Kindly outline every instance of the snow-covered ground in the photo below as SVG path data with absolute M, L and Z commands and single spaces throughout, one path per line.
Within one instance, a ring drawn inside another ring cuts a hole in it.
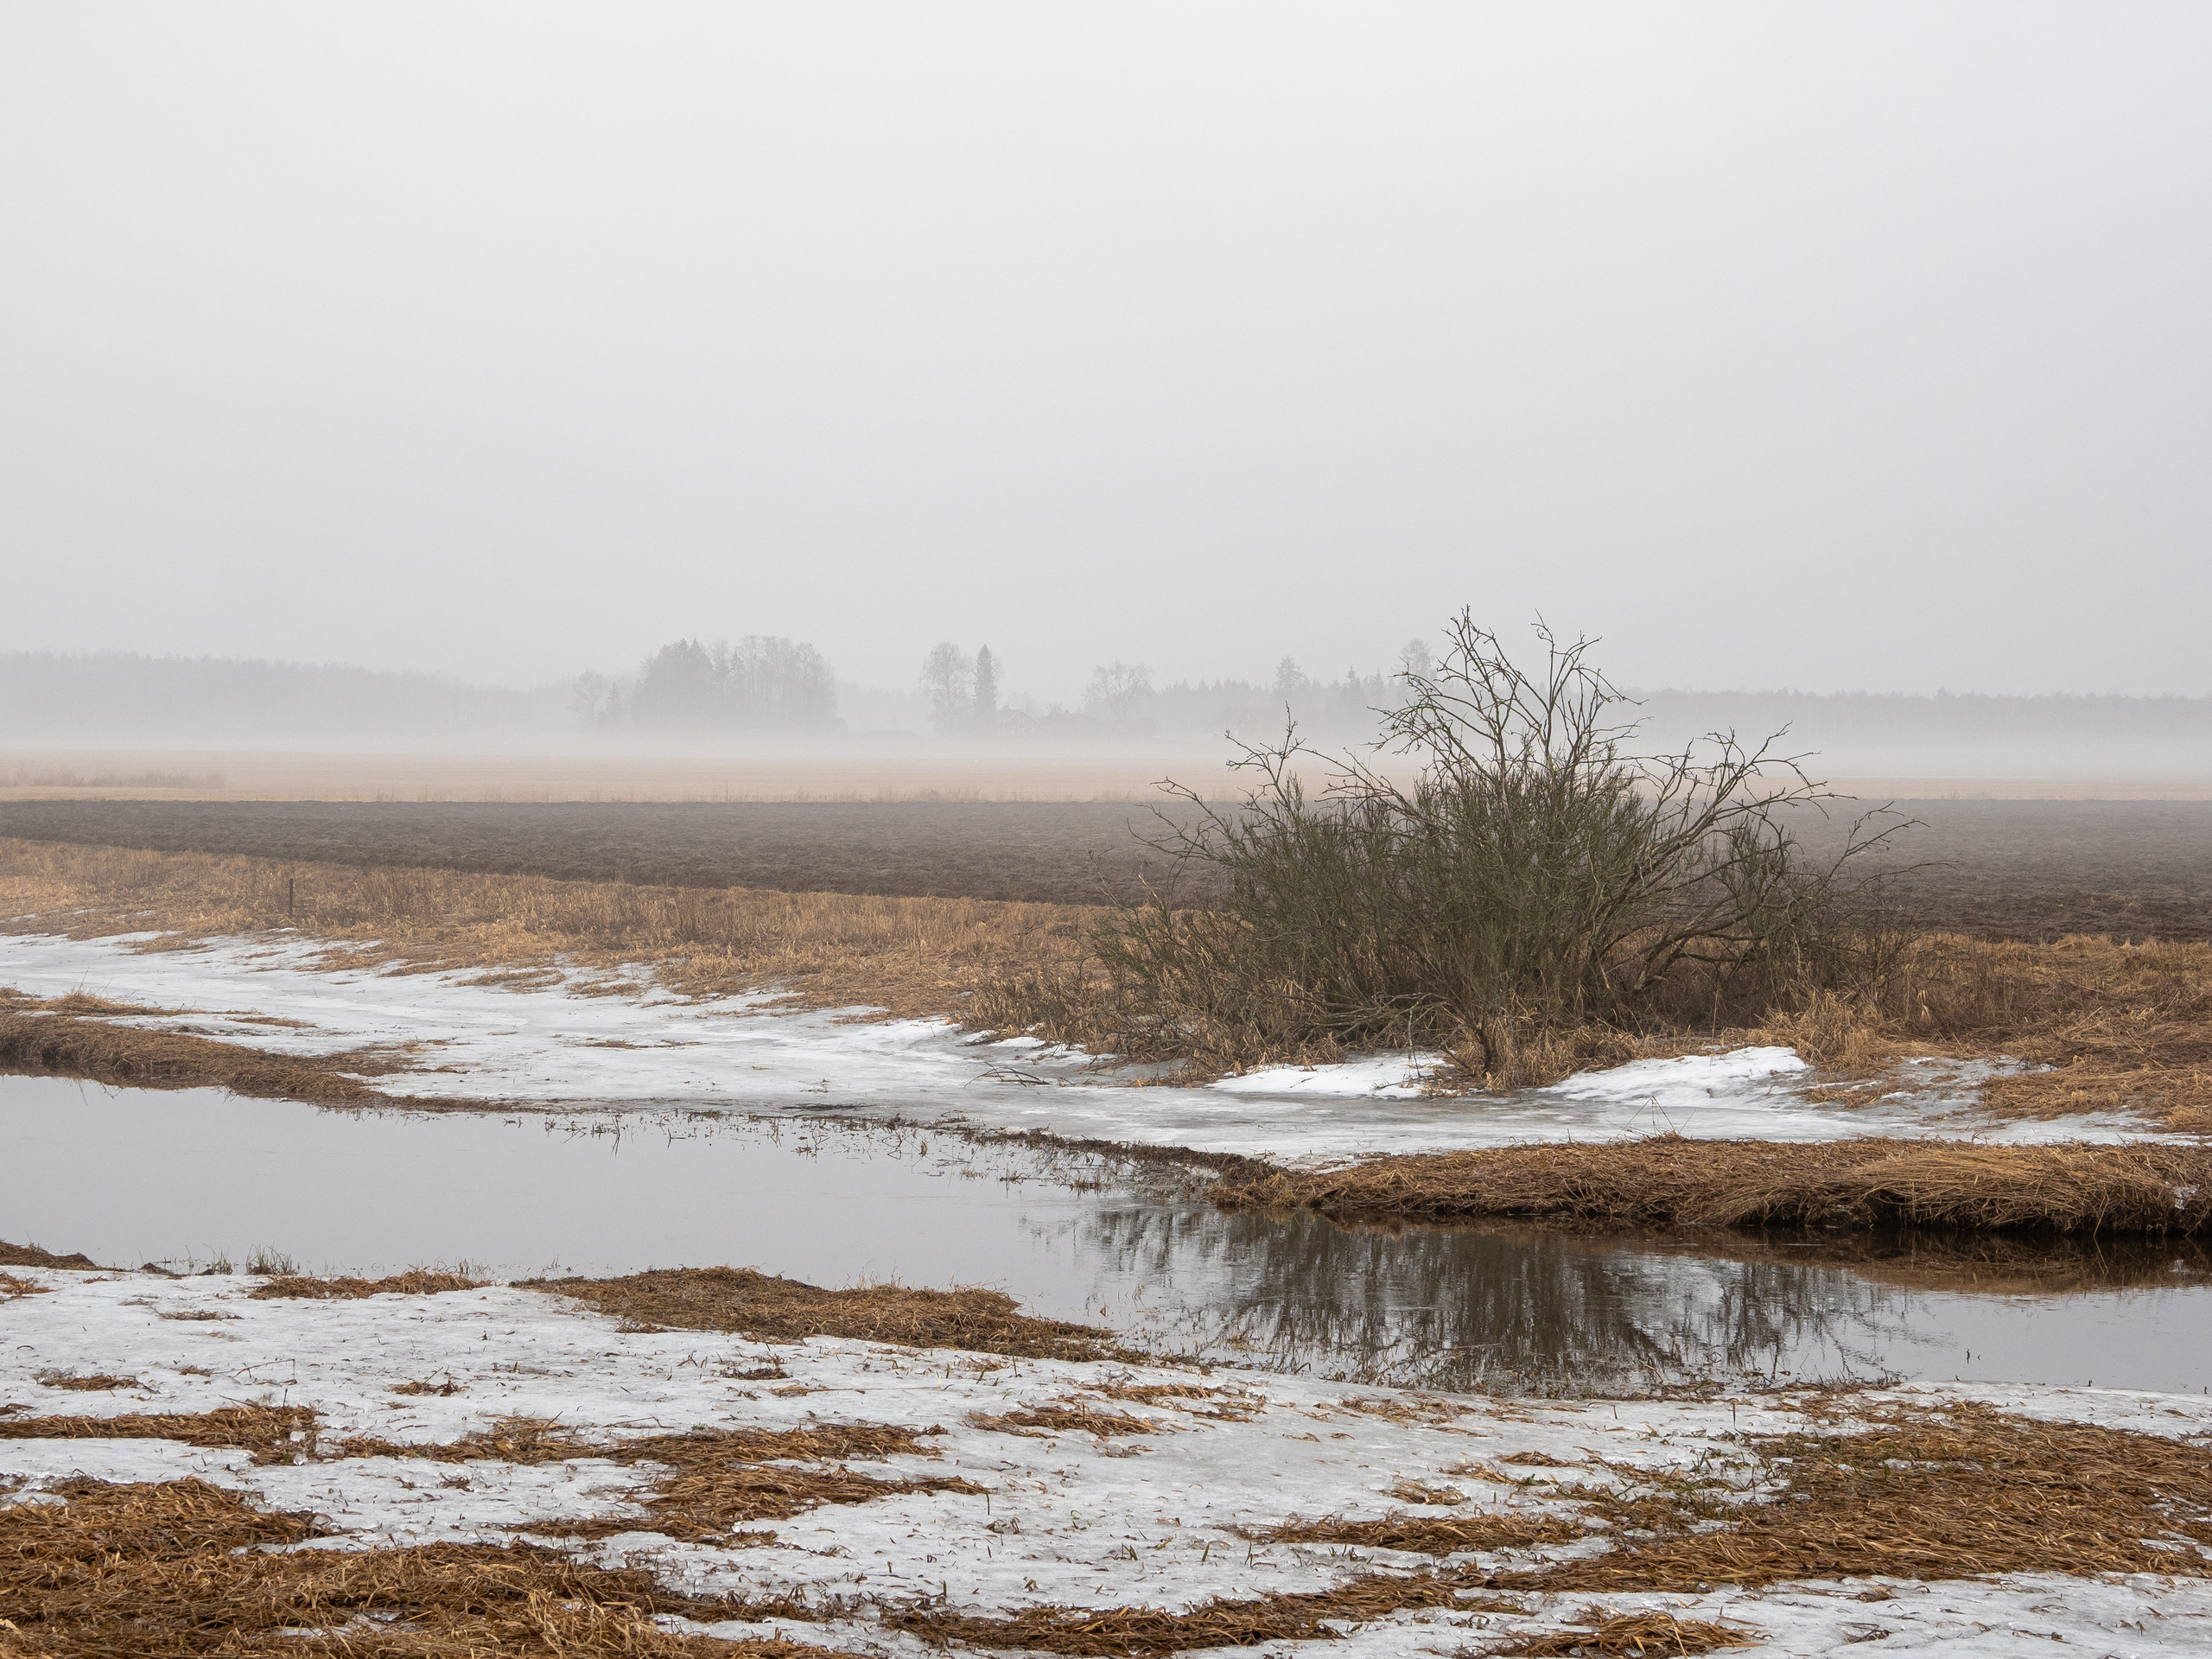
M 556 1418 L 569 1434 L 594 1441 L 700 1427 L 798 1428 L 847 1421 L 943 1429 L 925 1441 L 940 1455 L 852 1465 L 861 1473 L 958 1476 L 986 1490 L 826 1506 L 773 1523 L 774 1544 L 732 1551 L 629 1532 L 584 1548 L 650 1567 L 672 1586 L 760 1596 L 799 1590 L 998 1617 L 1035 1605 L 1180 1607 L 1213 1599 L 1326 1589 L 1367 1573 L 1417 1571 L 1425 1559 L 1389 1551 L 1255 1542 L 1249 1535 L 1295 1516 L 1374 1517 L 1407 1506 L 1401 1483 L 1456 1488 L 1468 1509 L 1570 1513 L 1545 1482 L 1609 1480 L 1598 1458 L 1645 1470 L 1732 1462 L 1736 1437 L 1800 1421 L 1783 1396 L 1541 1403 L 1414 1395 L 1279 1376 L 1019 1360 L 826 1339 L 777 1346 L 697 1332 L 637 1332 L 556 1296 L 517 1287 L 335 1302 L 249 1300 L 252 1280 L 17 1272 L 49 1290 L 0 1304 L 0 1414 L 188 1413 L 251 1400 L 313 1408 L 327 1444 L 358 1433 L 400 1442 L 450 1440 L 509 1417 Z M 1984 1656 L 2041 1650 L 2053 1640 L 2095 1654 L 2212 1652 L 2212 1586 L 2201 1579 L 2088 1579 L 2050 1575 L 1968 1582 L 1820 1581 L 1698 1594 L 1603 1597 L 1615 1612 L 1658 1608 L 1764 1631 L 1763 1654 L 1822 1655 L 1880 1640 L 1882 1651 Z M 197 1476 L 345 1529 L 331 1548 L 505 1538 L 534 1522 L 622 1514 L 652 1471 L 589 1458 L 529 1467 L 485 1460 L 456 1466 L 397 1457 L 319 1459 L 255 1467 L 245 1454 L 160 1440 L 0 1440 L 0 1491 L 80 1475 L 133 1482 Z M 2030 1414 L 2183 1437 L 2212 1433 L 2212 1399 L 1984 1385 L 1899 1390 L 1860 1400 L 1969 1398 Z M 1480 1651 L 1486 1642 L 1577 1623 L 1591 1595 L 1522 1597 L 1529 1616 L 1415 1611 L 1352 1630 L 1329 1651 L 1347 1656 Z M 1149 1421 L 1155 1432 L 1103 1441 L 1077 1432 L 1026 1438 L 970 1421 L 1071 1399 Z M 924 1651 L 862 1618 L 782 1627 L 795 1639 L 889 1653 Z M 1214 1395 L 1148 1405 L 1105 1395 L 1116 1384 L 1198 1382 Z M 128 1375 L 136 1386 L 110 1393 L 54 1392 L 40 1375 Z M 458 1385 L 453 1395 L 397 1395 L 396 1386 L 423 1380 Z M 771 1382 L 742 1377 L 773 1360 L 787 1375 Z M 1532 1451 L 1577 1466 L 1514 1465 Z
M 557 984 L 502 985 L 480 974 L 327 967 L 327 947 L 304 939 L 257 938 L 147 952 L 143 936 L 87 940 L 22 934 L 0 936 L 0 982 L 42 997 L 75 990 L 175 1012 L 128 1022 L 190 1031 L 281 1053 L 311 1055 L 378 1046 L 408 1052 L 416 1068 L 379 1081 L 391 1093 L 454 1102 L 653 1103 L 766 1111 L 834 1108 L 880 1117 L 957 1118 L 976 1126 L 1325 1162 L 1360 1155 L 1534 1141 L 1619 1139 L 1671 1129 L 1691 1136 L 1820 1141 L 1871 1135 L 1976 1135 L 1994 1141 L 2128 1138 L 2145 1129 L 2120 1116 L 1993 1122 L 1978 1107 L 1987 1065 L 1926 1061 L 1904 1067 L 1896 1087 L 1863 1106 L 1822 1105 L 1806 1097 L 1807 1066 L 1790 1050 L 1770 1047 L 1635 1063 L 1504 1096 L 1442 1096 L 1424 1093 L 1421 1057 L 1365 1058 L 1319 1069 L 1274 1068 L 1199 1087 L 1133 1084 L 1092 1068 L 1087 1057 L 1022 1039 L 982 1044 L 942 1020 L 867 1020 L 850 1011 L 777 1012 L 766 998 L 687 1000 L 658 991 L 591 994 L 607 976 L 574 973 Z

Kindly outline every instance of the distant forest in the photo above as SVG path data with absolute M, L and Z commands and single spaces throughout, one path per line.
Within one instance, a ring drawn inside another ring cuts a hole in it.
M 649 657 L 636 677 L 626 683 L 588 672 L 572 683 L 570 711 L 585 728 L 603 734 L 707 734 L 726 733 L 825 731 L 838 725 L 836 688 L 830 666 L 813 646 L 778 637 L 747 636 L 734 645 L 721 642 L 708 647 L 696 639 L 672 642 Z
M 451 744 L 518 740 L 559 718 L 563 694 L 475 685 L 451 677 L 255 659 L 151 657 L 122 652 L 71 653 L 0 652 L 0 742 L 16 746 L 124 744 L 214 746 L 233 743 L 315 744 L 391 740 Z
M 1046 704 L 1007 690 L 1005 667 L 987 649 L 935 646 L 902 688 L 842 684 L 815 647 L 791 639 L 753 635 L 732 644 L 674 640 L 620 679 L 594 673 L 529 691 L 474 684 L 449 677 L 254 660 L 37 652 L 0 653 L 0 747 L 365 747 L 537 751 L 604 747 L 741 747 L 747 742 L 913 741 L 923 734 L 961 747 L 1144 749 L 1217 744 L 1225 731 L 1251 741 L 1279 738 L 1287 718 L 1317 747 L 1337 750 L 1365 740 L 1397 690 L 1392 674 L 1348 670 L 1339 678 L 1313 677 L 1286 658 L 1270 678 L 1156 682 L 1143 664 L 1101 664 L 1076 705 Z M 1664 689 L 1643 694 L 1643 747 L 1672 747 L 1716 728 L 1757 738 L 1787 728 L 1777 752 L 1816 755 L 1811 766 L 1827 775 L 2212 775 L 2212 697 L 1688 692 Z

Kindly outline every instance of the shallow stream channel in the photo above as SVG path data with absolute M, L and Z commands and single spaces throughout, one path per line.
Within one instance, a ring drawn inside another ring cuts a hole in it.
M 743 1265 L 835 1288 L 868 1281 L 1001 1288 L 1033 1313 L 1110 1325 L 1132 1349 L 1324 1378 L 1461 1390 L 1630 1393 L 1710 1380 L 1958 1379 L 2212 1391 L 2212 1256 L 2202 1246 L 1790 1235 L 1577 1235 L 1515 1226 L 1346 1230 L 1313 1216 L 1224 1215 L 1204 1199 L 1204 1170 L 944 1129 L 811 1116 L 757 1116 L 648 1109 L 481 1112 L 337 1109 L 195 1090 L 113 1090 L 64 1079 L 0 1075 L 0 1239 L 173 1271 L 285 1259 L 302 1272 L 372 1275 L 438 1265 L 488 1278 L 624 1274 L 653 1267 Z

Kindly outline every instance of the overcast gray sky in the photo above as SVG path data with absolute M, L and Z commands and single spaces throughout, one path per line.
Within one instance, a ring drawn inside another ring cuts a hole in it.
M 2212 692 L 2212 8 L 2202 4 L 1287 5 L 10 4 L 0 10 L 0 648 L 97 647 L 355 661 L 518 683 L 628 665 L 666 638 L 780 632 L 817 641 L 849 678 L 906 684 L 935 639 L 990 643 L 1013 689 L 1071 696 L 1094 661 L 1144 658 L 1160 677 L 1380 665 L 1451 607 L 1601 632 L 1617 678 L 1702 687 Z

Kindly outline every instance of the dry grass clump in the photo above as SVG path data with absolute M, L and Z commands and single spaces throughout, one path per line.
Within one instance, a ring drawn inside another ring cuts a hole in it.
M 378 1090 L 347 1072 L 396 1069 L 396 1060 L 357 1053 L 318 1057 L 284 1057 L 190 1034 L 120 1027 L 83 1016 L 0 1010 L 0 1070 L 87 1077 L 108 1084 L 143 1087 L 219 1086 L 245 1096 L 324 1101 L 378 1100 Z
M 885 1620 L 935 1642 L 1084 1656 L 1156 1654 L 1325 1637 L 1332 1622 L 1369 1622 L 1414 1608 L 1469 1608 L 1471 1592 L 1612 1592 L 1698 1591 L 1720 1583 L 1751 1586 L 1787 1580 L 1874 1576 L 1936 1581 L 2010 1573 L 2212 1574 L 2212 1455 L 2203 1446 L 2114 1429 L 2033 1421 L 1966 1402 L 1937 1412 L 1890 1405 L 1863 1427 L 1748 1437 L 1734 1483 L 1711 1473 L 1655 1476 L 1611 1465 L 1621 1484 L 1560 1490 L 1618 1541 L 1606 1554 L 1502 1571 L 1470 1565 L 1419 1574 L 1368 1574 L 1330 1591 L 1208 1603 L 1190 1610 L 1037 1608 L 1000 1620 L 914 1608 Z M 1619 1615 L 1592 1609 L 1582 1630 L 1548 1633 L 1512 1653 L 1637 1653 L 1664 1654 L 1674 1634 L 1689 1653 L 1746 1644 L 1751 1633 L 1684 1620 L 1671 1632 L 1662 1614 Z M 1497 1516 L 1494 1521 L 1542 1525 L 1541 1518 Z M 1564 1535 L 1560 1541 L 1588 1535 L 1563 1520 Z M 1367 1542 L 1329 1535 L 1313 1542 Z
M 968 1421 L 978 1428 L 1033 1438 L 1064 1433 L 1084 1433 L 1104 1438 L 1120 1435 L 1149 1434 L 1157 1432 L 1154 1424 L 1123 1413 L 1100 1411 L 1074 1401 L 1033 1408 L 1019 1408 L 1000 1415 L 970 1412 Z
M 1487 1514 L 1432 1516 L 1395 1512 L 1379 1520 L 1351 1521 L 1338 1516 L 1309 1522 L 1296 1518 L 1254 1535 L 1269 1542 L 1329 1544 L 1398 1550 L 1440 1557 L 1464 1552 L 1489 1552 L 1575 1541 L 1586 1535 L 1583 1528 L 1559 1517 L 1519 1514 Z
M 931 1431 L 886 1424 L 818 1425 L 798 1430 L 701 1430 L 603 1442 L 582 1440 L 551 1420 L 516 1418 L 456 1441 L 411 1443 L 365 1436 L 344 1440 L 334 1455 L 347 1458 L 395 1457 L 443 1463 L 494 1461 L 526 1465 L 590 1459 L 658 1468 L 659 1473 L 638 1497 L 644 1514 L 528 1523 L 516 1529 L 538 1535 L 592 1538 L 650 1531 L 688 1542 L 729 1542 L 734 1528 L 747 1522 L 785 1518 L 822 1505 L 857 1503 L 917 1492 L 981 1493 L 983 1489 L 959 1478 L 879 1477 L 855 1473 L 842 1465 L 846 1459 L 880 1461 L 903 1456 L 935 1457 L 934 1449 L 920 1442 Z M 766 1541 L 770 1535 L 747 1535 L 745 1541 Z
M 1649 1656 L 1655 1659 L 1673 1656 L 1694 1656 L 1720 1649 L 1756 1645 L 1765 1638 L 1762 1633 L 1713 1622 L 1681 1618 L 1664 1611 L 1622 1615 L 1593 1606 L 1580 1614 L 1584 1627 L 1541 1634 L 1489 1652 L 1501 1658 L 1542 1656 Z
M 0 1242 L 0 1267 L 26 1267 L 77 1271 L 97 1271 L 99 1267 L 81 1253 L 61 1256 L 33 1245 L 18 1245 Z
M 662 1269 L 609 1279 L 574 1278 L 524 1281 L 531 1287 L 573 1297 L 641 1329 L 679 1328 L 733 1332 L 765 1342 L 796 1342 L 821 1336 L 1038 1357 L 1088 1359 L 1110 1357 L 1111 1332 L 1098 1328 L 1023 1315 L 1003 1293 L 980 1289 L 938 1291 L 880 1284 L 835 1292 L 745 1268 Z
M 693 995 L 779 988 L 815 1007 L 876 1006 L 903 1017 L 954 1011 L 967 994 L 1076 953 L 1101 912 L 1090 907 L 950 899 L 900 899 L 732 888 L 680 888 L 413 868 L 372 868 L 196 854 L 173 854 L 0 838 L 0 927 L 86 938 L 150 930 L 162 934 L 154 949 L 224 936 L 289 928 L 342 947 L 350 963 L 390 962 L 416 969 L 614 969 L 649 963 L 670 986 Z
M 1936 1411 L 1890 1406 L 1863 1428 L 1750 1437 L 1751 1496 L 1717 1503 L 1711 1482 L 1571 1493 L 1624 1534 L 1609 1554 L 1497 1575 L 1501 1587 L 1554 1591 L 1686 1591 L 1719 1583 L 1755 1586 L 1793 1579 L 1876 1576 L 1936 1580 L 2013 1573 L 2212 1574 L 2212 1452 L 2201 1444 L 2080 1424 L 2037 1422 L 1962 1401 Z
M 308 1408 L 254 1404 L 225 1407 L 198 1414 L 124 1414 L 109 1416 L 32 1416 L 0 1419 L 0 1440 L 166 1440 L 200 1447 L 247 1450 L 257 1463 L 288 1462 L 298 1455 L 312 1455 L 316 1448 L 318 1414 Z
M 1332 1590 L 1210 1601 L 1183 1611 L 1138 1607 L 1101 1609 L 1046 1606 L 1027 1609 L 1008 1618 L 989 1618 L 918 1608 L 889 1612 L 883 1620 L 887 1627 L 911 1632 L 934 1644 L 952 1643 L 993 1650 L 1027 1650 L 1070 1656 L 1166 1655 L 1199 1649 L 1333 1638 L 1332 1623 L 1365 1623 L 1408 1609 L 1457 1606 L 1457 1581 L 1449 1575 L 1403 1576 L 1381 1574 L 1361 1577 Z
M 1211 1194 L 1224 1209 L 1306 1208 L 1344 1222 L 1447 1222 L 1494 1215 L 1565 1221 L 1737 1226 L 1839 1225 L 2190 1236 L 2212 1227 L 2212 1147 L 2163 1144 L 1996 1147 L 1950 1141 L 1871 1140 L 1819 1143 L 1691 1140 L 1670 1134 L 1629 1143 L 1528 1146 L 1381 1158 L 1336 1172 L 1276 1171 L 1257 1179 L 1217 1183 Z
M 405 1273 L 372 1281 L 352 1277 L 323 1278 L 293 1274 L 276 1277 L 249 1294 L 251 1300 L 287 1299 L 334 1300 L 359 1299 L 381 1294 L 429 1295 L 483 1287 L 484 1283 L 454 1274 L 412 1268 Z
M 639 1497 L 643 1515 L 529 1524 L 518 1529 L 543 1535 L 601 1537 L 632 1532 L 652 1532 L 682 1541 L 728 1543 L 744 1522 L 786 1518 L 823 1505 L 856 1504 L 898 1496 L 947 1492 L 981 1496 L 987 1490 L 960 1478 L 885 1478 L 860 1474 L 842 1466 L 806 1468 L 761 1463 L 721 1436 L 663 1436 L 642 1448 L 632 1444 L 620 1448 L 621 1460 L 661 1464 L 668 1470 Z M 855 1455 L 870 1458 L 925 1450 L 913 1446 L 909 1443 L 880 1452 L 861 1451 Z
M 58 1390 L 84 1392 L 105 1392 L 139 1387 L 139 1380 L 132 1376 L 101 1373 L 86 1374 L 42 1373 L 35 1378 L 42 1387 Z
M 50 1293 L 50 1288 L 16 1275 L 0 1272 L 0 1303 L 24 1296 Z
M 821 1649 L 779 1641 L 733 1642 L 663 1630 L 654 1616 L 674 1613 L 707 1620 L 745 1615 L 743 1605 L 672 1594 L 642 1571 L 600 1569 L 536 1546 L 447 1545 L 360 1551 L 292 1548 L 326 1535 L 310 1516 L 255 1509 L 240 1495 L 190 1479 L 141 1485 L 73 1480 L 0 1511 L 0 1655 L 45 1659 L 103 1659 L 119 1654 L 177 1659 L 202 1656 L 344 1656 L 346 1659 L 491 1659 L 491 1656 L 620 1655 L 633 1659 L 829 1659 Z

